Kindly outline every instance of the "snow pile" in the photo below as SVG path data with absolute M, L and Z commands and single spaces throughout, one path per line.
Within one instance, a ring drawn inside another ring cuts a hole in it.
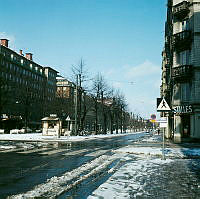
M 17 147 L 24 148 L 22 149 L 29 150 L 34 148 L 36 147 L 32 144 L 26 143 L 17 143 Z
M 10 145 L 0 145 L 0 150 L 2 150 L 15 149 L 16 147 L 17 146 Z
M 0 134 L 0 140 L 7 140 L 12 141 L 16 140 L 31 141 L 40 141 L 44 138 L 43 137 L 41 133 L 28 133 L 26 134 Z
M 59 195 L 75 186 L 79 184 L 84 180 L 104 169 L 115 160 L 116 160 L 117 156 L 115 154 L 114 156 L 102 155 L 94 160 L 83 165 L 82 166 L 71 171 L 66 173 L 59 177 L 55 176 L 47 180 L 47 182 L 42 184 L 37 185 L 34 189 L 25 193 L 12 196 L 9 196 L 8 199 L 19 199 L 40 198 L 54 198 Z M 70 182 L 72 179 L 74 183 L 70 184 Z
M 108 137 L 127 136 L 125 135 L 132 134 L 138 135 L 140 134 L 144 134 L 144 132 L 133 132 L 131 133 L 107 134 L 94 135 L 82 136 L 61 136 L 59 139 L 58 136 L 43 136 L 42 133 L 35 133 L 17 134 L 0 134 L 0 139 L 1 141 L 5 140 L 10 141 L 47 141 L 83 141 L 89 139 L 102 139 Z
M 116 150 L 113 152 L 121 153 L 125 153 L 136 154 L 148 156 L 162 156 L 162 148 L 154 147 L 135 147 L 127 146 L 129 147 L 124 147 Z M 181 158 L 195 156 L 200 156 L 200 148 L 165 148 L 165 156 L 171 158 Z
M 150 143 L 155 142 L 162 142 L 162 137 L 159 135 L 153 135 L 155 136 L 148 137 L 141 140 L 142 142 L 146 142 Z

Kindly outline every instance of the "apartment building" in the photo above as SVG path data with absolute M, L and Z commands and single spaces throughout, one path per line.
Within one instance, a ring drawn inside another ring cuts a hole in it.
M 200 138 L 200 0 L 168 0 L 167 9 L 167 18 L 165 28 L 165 43 L 162 55 L 163 59 L 162 66 L 162 75 L 161 96 L 165 97 L 170 105 L 173 111 L 167 114 L 168 120 L 168 126 L 166 136 L 174 139 L 174 141 L 179 142 L 185 138 Z
M 56 111 L 60 117 L 64 117 L 65 118 L 69 116 L 69 118 L 74 119 L 74 113 L 75 107 L 74 109 L 75 95 L 75 84 L 67 79 L 59 75 L 56 78 L 56 84 L 57 88 L 56 93 L 57 109 Z
M 56 89 L 56 81 L 57 71 L 49 67 L 44 67 L 40 65 L 33 61 L 33 53 L 27 53 L 24 55 L 22 49 L 18 53 L 13 50 L 9 48 L 9 41 L 6 39 L 0 39 L 0 80 L 1 84 L 0 95 L 0 115 L 4 114 L 9 117 L 12 116 L 20 116 L 27 122 L 31 123 L 35 123 L 40 122 L 40 119 L 49 111 L 47 105 L 54 101 L 55 97 Z

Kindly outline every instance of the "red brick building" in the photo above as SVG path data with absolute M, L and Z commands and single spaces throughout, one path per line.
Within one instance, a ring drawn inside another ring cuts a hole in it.
M 33 61 L 33 53 L 27 53 L 24 55 L 22 49 L 18 53 L 13 50 L 9 48 L 9 41 L 6 39 L 0 39 L 0 81 L 1 85 L 0 94 L 0 115 L 5 114 L 9 117 L 12 116 L 20 116 L 31 125 L 31 124 L 35 123 L 40 122 L 41 118 L 50 112 L 49 105 L 55 101 L 56 87 L 56 81 L 57 71 L 50 67 L 44 67 L 40 65 Z

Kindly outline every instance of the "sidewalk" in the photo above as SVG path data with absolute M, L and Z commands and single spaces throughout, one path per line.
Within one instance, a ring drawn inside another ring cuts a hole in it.
M 99 198 L 112 199 L 152 199 L 200 199 L 200 146 L 192 143 L 188 148 L 186 144 L 175 144 L 168 140 L 166 142 L 165 156 L 167 160 L 162 160 L 162 135 L 149 135 L 149 137 L 133 143 L 129 146 L 114 151 L 112 151 L 121 155 L 122 166 L 118 167 L 110 178 L 93 192 L 87 199 L 95 199 Z

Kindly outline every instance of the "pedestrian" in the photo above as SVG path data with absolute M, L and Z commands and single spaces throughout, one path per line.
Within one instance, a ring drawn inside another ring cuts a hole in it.
M 157 130 L 159 136 L 160 133 L 160 129 Z

